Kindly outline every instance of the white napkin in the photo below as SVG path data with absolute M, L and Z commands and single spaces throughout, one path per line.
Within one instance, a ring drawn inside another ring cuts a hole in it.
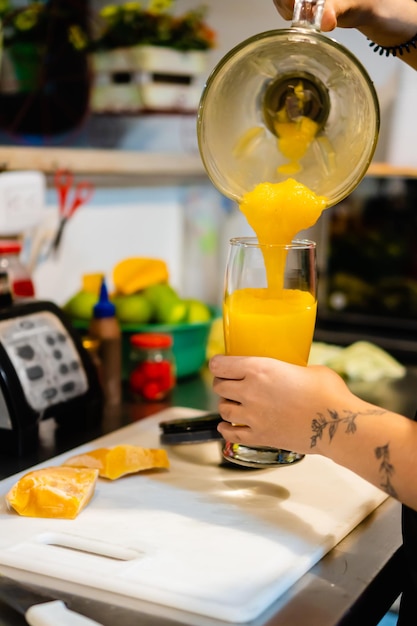
M 358 341 L 345 348 L 335 345 L 317 342 L 313 342 L 309 360 L 309 365 L 326 365 L 347 379 L 353 381 L 357 381 L 374 382 L 386 378 L 395 379 L 402 378 L 406 372 L 406 368 L 390 355 L 381 348 L 369 342 L 363 341 Z

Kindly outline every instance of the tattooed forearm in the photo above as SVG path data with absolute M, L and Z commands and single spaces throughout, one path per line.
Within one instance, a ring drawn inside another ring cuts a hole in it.
M 389 444 L 379 447 L 375 448 L 375 455 L 377 459 L 381 461 L 379 471 L 381 475 L 381 483 L 380 487 L 389 495 L 395 498 L 398 498 L 396 491 L 392 485 L 391 478 L 395 471 L 393 466 L 390 462 Z
M 359 416 L 370 415 L 380 415 L 386 412 L 382 409 L 371 409 L 365 412 L 345 410 L 341 415 L 337 410 L 327 409 L 327 415 L 323 415 L 322 413 L 317 413 L 318 417 L 313 419 L 312 424 L 312 428 L 313 434 L 311 438 L 311 448 L 315 447 L 318 439 L 322 440 L 324 431 L 328 428 L 329 440 L 331 442 L 337 431 L 340 425 L 346 425 L 345 433 L 351 434 L 355 433 L 357 428 L 355 419 Z

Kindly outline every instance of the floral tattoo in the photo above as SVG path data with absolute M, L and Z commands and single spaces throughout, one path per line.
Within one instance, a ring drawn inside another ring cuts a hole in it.
M 382 477 L 381 480 L 381 488 L 389 495 L 395 498 L 398 498 L 396 491 L 392 485 L 391 478 L 395 471 L 393 466 L 390 462 L 389 444 L 375 448 L 375 455 L 377 459 L 381 461 L 379 470 Z
M 359 416 L 370 415 L 379 415 L 385 412 L 383 409 L 379 410 L 370 410 L 362 412 L 358 411 L 357 412 L 345 410 L 341 416 L 338 411 L 334 410 L 328 409 L 326 415 L 319 413 L 317 418 L 313 419 L 312 424 L 312 428 L 313 434 L 311 438 L 311 448 L 315 447 L 318 439 L 322 440 L 324 432 L 327 428 L 329 436 L 329 441 L 331 442 L 340 426 L 345 425 L 345 433 L 350 434 L 354 434 L 357 428 L 356 423 L 356 418 Z
M 312 428 L 313 434 L 311 438 L 311 448 L 315 447 L 318 440 L 323 438 L 323 434 L 327 429 L 330 443 L 332 441 L 339 427 L 345 426 L 345 434 L 353 434 L 357 431 L 356 419 L 358 416 L 369 415 L 382 415 L 386 410 L 371 410 L 363 412 L 356 412 L 347 410 L 340 414 L 335 410 L 327 409 L 327 416 L 319 412 L 317 418 L 313 419 L 312 424 Z M 390 461 L 389 443 L 375 448 L 375 456 L 380 462 L 379 471 L 381 475 L 381 489 L 394 498 L 398 498 L 396 491 L 393 486 L 391 481 L 392 477 L 395 472 L 394 468 Z

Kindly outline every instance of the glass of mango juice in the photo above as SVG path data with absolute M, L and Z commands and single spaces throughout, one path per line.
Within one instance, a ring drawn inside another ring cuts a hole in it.
M 317 303 L 316 243 L 308 240 L 295 240 L 288 244 L 260 244 L 255 237 L 231 238 L 226 268 L 223 313 L 226 354 L 238 356 L 259 356 L 273 358 L 303 366 L 307 365 L 315 327 Z M 227 441 L 223 444 L 223 455 L 226 461 L 248 467 L 257 468 L 285 465 L 301 460 L 304 455 L 291 451 L 269 447 L 251 447 Z

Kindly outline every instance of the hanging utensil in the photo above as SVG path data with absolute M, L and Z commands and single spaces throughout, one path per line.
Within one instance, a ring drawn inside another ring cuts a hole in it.
M 84 181 L 74 184 L 74 179 L 72 174 L 67 170 L 60 170 L 55 173 L 54 182 L 58 197 L 59 216 L 60 216 L 59 226 L 52 244 L 52 250 L 56 252 L 60 244 L 65 226 L 68 221 L 80 207 L 87 203 L 92 197 L 94 190 L 93 186 L 89 181 Z

